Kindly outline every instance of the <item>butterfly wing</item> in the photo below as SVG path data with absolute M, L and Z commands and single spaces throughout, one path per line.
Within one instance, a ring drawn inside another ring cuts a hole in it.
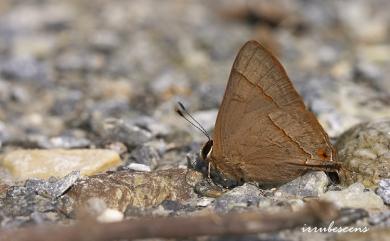
M 276 58 L 256 41 L 249 41 L 240 50 L 233 65 L 222 103 L 216 121 L 213 138 L 214 142 L 210 158 L 211 163 L 226 177 L 237 180 L 254 181 L 271 184 L 286 182 L 300 175 L 308 169 L 326 169 L 335 157 L 335 153 L 326 134 L 313 114 L 306 109 L 302 99 L 294 88 L 285 71 Z

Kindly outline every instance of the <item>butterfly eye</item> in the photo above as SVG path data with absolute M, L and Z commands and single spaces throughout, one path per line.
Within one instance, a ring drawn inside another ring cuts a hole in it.
M 327 154 L 327 150 L 322 148 L 319 148 L 317 151 L 318 156 L 323 159 L 326 159 L 330 156 Z
M 208 155 L 210 152 L 213 145 L 213 141 L 211 140 L 209 140 L 209 141 L 205 143 L 201 150 L 201 153 L 200 153 L 203 160 L 206 160 Z

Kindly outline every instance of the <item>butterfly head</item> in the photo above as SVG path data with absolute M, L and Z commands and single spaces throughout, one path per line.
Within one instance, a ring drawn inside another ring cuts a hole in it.
M 200 151 L 200 155 L 202 159 L 202 160 L 206 161 L 208 160 L 210 155 L 212 151 L 213 143 L 213 139 L 212 141 L 211 139 L 207 141 L 202 147 Z

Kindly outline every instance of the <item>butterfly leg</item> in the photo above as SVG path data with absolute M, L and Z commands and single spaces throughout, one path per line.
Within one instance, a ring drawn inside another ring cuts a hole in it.
M 211 180 L 212 179 L 205 179 L 207 180 L 203 180 L 195 184 L 195 192 L 201 196 L 216 198 L 220 196 L 228 190 L 214 184 Z

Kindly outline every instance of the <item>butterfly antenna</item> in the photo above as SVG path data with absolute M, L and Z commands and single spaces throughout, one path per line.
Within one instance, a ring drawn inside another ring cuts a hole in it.
M 180 116 L 186 120 L 193 126 L 203 133 L 208 139 L 208 140 L 212 140 L 211 139 L 208 133 L 200 123 L 189 113 L 181 102 L 178 102 L 178 106 L 181 108 L 176 108 L 175 110 Z M 187 118 L 186 115 L 190 117 L 190 119 Z
M 182 110 L 183 111 L 196 123 L 198 124 L 198 125 L 208 137 L 209 137 L 208 133 L 202 125 L 190 114 L 181 102 L 178 102 L 178 104 Z

